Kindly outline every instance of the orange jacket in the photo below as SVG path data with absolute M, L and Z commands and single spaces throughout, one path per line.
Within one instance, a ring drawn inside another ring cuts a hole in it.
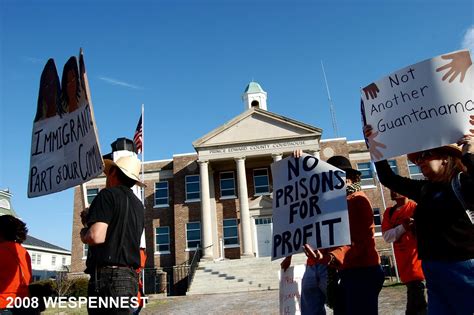
M 424 280 L 424 276 L 422 271 L 421 262 L 418 258 L 417 241 L 413 231 L 405 231 L 393 244 L 396 262 L 401 281 L 404 283 L 417 280 Z M 417 205 L 414 201 L 409 200 L 407 204 L 396 209 L 390 217 L 391 207 L 386 209 L 383 216 L 382 227 L 382 231 L 383 233 L 400 225 L 405 219 L 413 217 L 414 212 Z
M 380 264 L 380 258 L 375 248 L 374 230 L 373 211 L 369 200 L 363 191 L 359 191 L 347 196 L 349 222 L 351 241 L 351 245 L 337 247 L 329 249 L 328 252 L 334 255 L 339 269 L 349 269 L 353 268 L 374 266 Z
M 139 268 L 135 270 L 138 274 L 139 276 L 139 288 L 137 296 L 139 299 L 139 306 L 142 307 L 144 306 L 144 301 L 141 299 L 143 290 L 143 283 L 140 274 L 142 270 L 145 266 L 147 257 L 146 253 L 146 249 L 142 248 L 140 248 L 140 266 Z
M 25 297 L 29 296 L 28 286 L 32 279 L 31 259 L 27 251 L 19 243 L 8 241 L 0 242 L 0 255 L 1 259 L 0 270 L 0 309 L 5 308 L 9 302 L 6 297 Z

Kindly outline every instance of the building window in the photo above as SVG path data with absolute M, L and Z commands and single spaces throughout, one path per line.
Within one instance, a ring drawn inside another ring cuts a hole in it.
M 64 257 L 62 257 L 62 265 L 66 265 L 66 258 Z
M 407 160 L 408 162 L 408 167 L 411 179 L 423 179 L 425 178 L 421 171 L 421 170 L 418 166 L 411 162 L 412 161 Z
M 98 188 L 95 188 L 91 189 L 87 189 L 87 198 L 89 205 L 90 205 L 99 192 L 99 190 Z
M 364 186 L 374 186 L 374 180 L 370 162 L 365 162 L 363 163 L 357 163 L 357 168 L 361 173 L 361 185 Z
M 169 196 L 168 187 L 168 181 L 163 181 L 159 182 L 155 182 L 155 207 L 168 207 L 169 205 L 168 200 Z
M 52 266 L 55 266 L 56 264 L 56 256 L 53 255 L 52 258 L 51 262 Z
M 224 219 L 223 222 L 223 226 L 224 246 L 234 247 L 233 246 L 233 245 L 237 245 L 239 244 L 238 235 L 238 224 L 237 219 Z
M 255 220 L 255 224 L 257 225 L 272 224 L 272 218 L 270 217 L 266 217 L 262 218 L 256 218 Z
M 375 235 L 378 236 L 382 235 L 381 222 L 381 218 L 380 209 L 378 208 L 373 208 L 373 216 L 375 228 Z
M 220 175 L 220 185 L 221 197 L 223 197 L 223 199 L 228 198 L 234 198 L 236 197 L 235 192 L 235 185 L 234 172 L 230 171 L 232 172 L 221 172 Z
M 31 256 L 31 260 L 32 264 L 36 264 L 36 255 L 34 252 Z
M 170 253 L 170 237 L 169 228 L 168 226 L 164 226 L 162 227 L 158 227 L 155 229 L 156 235 L 155 240 L 156 238 L 156 245 L 155 252 L 160 253 Z
M 391 169 L 394 173 L 398 175 L 399 174 L 398 171 L 396 160 L 388 160 L 389 165 Z
M 186 183 L 185 187 L 186 191 L 186 201 L 199 201 L 200 199 L 200 180 L 199 175 L 190 175 L 185 178 Z
M 263 194 L 267 194 L 270 193 L 269 184 L 268 169 L 264 168 L 266 169 L 257 169 L 253 170 L 254 185 L 255 195 Z
M 201 235 L 201 231 L 200 222 L 190 222 L 186 224 L 186 231 L 187 249 L 196 249 L 199 245 L 200 247 Z
M 83 259 L 87 258 L 88 252 L 88 244 L 83 244 Z
M 36 264 L 40 265 L 41 263 L 41 254 L 37 254 L 36 257 Z

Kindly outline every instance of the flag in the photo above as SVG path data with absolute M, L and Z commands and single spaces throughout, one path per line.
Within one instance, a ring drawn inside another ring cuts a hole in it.
M 141 115 L 137 125 L 133 140 L 136 147 L 137 153 L 142 153 L 142 148 L 143 132 L 142 115 Z

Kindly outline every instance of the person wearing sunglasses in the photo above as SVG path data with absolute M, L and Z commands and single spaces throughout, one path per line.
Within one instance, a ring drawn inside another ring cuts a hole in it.
M 415 180 L 397 175 L 393 172 L 386 160 L 374 162 L 379 179 L 384 186 L 415 201 L 417 206 L 414 212 L 414 217 L 419 257 L 422 261 L 422 268 L 425 276 L 428 293 L 428 315 L 447 314 L 474 314 L 474 227 L 472 219 L 472 213 L 474 202 L 474 134 L 469 134 L 460 138 L 456 145 L 454 144 L 408 154 L 408 159 L 419 166 L 425 178 L 424 180 Z M 372 134 L 372 128 L 369 124 L 364 129 L 364 136 L 368 139 Z

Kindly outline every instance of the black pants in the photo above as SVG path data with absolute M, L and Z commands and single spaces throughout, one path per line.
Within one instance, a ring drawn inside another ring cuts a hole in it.
M 109 304 L 107 308 L 94 308 L 88 307 L 88 314 L 132 314 L 131 307 L 119 308 L 112 305 L 111 300 L 119 301 L 118 297 L 127 297 L 129 302 L 132 297 L 136 298 L 138 291 L 138 274 L 133 269 L 124 267 L 115 268 L 109 267 L 104 267 L 97 270 L 96 274 L 93 273 L 89 282 L 88 291 L 88 297 L 102 297 Z
M 412 281 L 407 283 L 406 282 L 407 290 L 407 298 L 406 315 L 423 315 L 427 313 L 427 304 L 425 296 L 425 284 L 421 281 Z

